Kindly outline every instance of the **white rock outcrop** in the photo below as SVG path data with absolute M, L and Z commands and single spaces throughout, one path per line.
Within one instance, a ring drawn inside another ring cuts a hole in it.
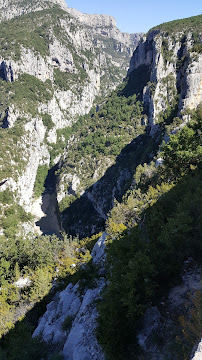
M 100 298 L 102 290 L 105 284 L 105 279 L 101 277 L 97 281 L 96 286 L 92 289 L 85 288 L 81 295 L 79 292 L 79 282 L 75 285 L 69 284 L 65 290 L 59 293 L 56 297 L 47 307 L 47 311 L 40 320 L 38 326 L 34 332 L 32 337 L 42 335 L 43 339 L 48 343 L 60 345 L 65 360 L 104 360 L 105 357 L 103 352 L 95 337 L 96 321 L 98 315 L 95 302 Z M 99 239 L 95 245 L 92 252 L 93 264 L 102 267 L 105 257 L 105 244 L 106 234 L 104 233 Z
M 192 360 L 201 360 L 202 358 L 202 338 L 201 340 L 193 357 Z
M 17 288 L 23 288 L 29 286 L 30 286 L 31 282 L 31 279 L 30 281 L 29 277 L 24 278 L 20 277 L 14 284 Z
M 142 90 L 143 100 L 149 111 L 149 122 L 152 132 L 155 124 L 159 122 L 159 118 L 166 110 L 170 106 L 177 106 L 178 116 L 186 118 L 183 114 L 186 109 L 195 109 L 202 101 L 202 54 L 196 53 L 192 50 L 193 44 L 192 34 L 188 33 L 185 45 L 182 41 L 182 33 L 180 32 L 175 34 L 175 39 L 165 33 L 158 30 L 154 30 L 149 33 L 147 37 L 143 37 L 132 57 L 128 74 L 138 70 L 148 74 Z

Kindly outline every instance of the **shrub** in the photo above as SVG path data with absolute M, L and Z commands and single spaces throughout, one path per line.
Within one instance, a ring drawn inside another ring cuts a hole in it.
M 72 316 L 67 316 L 64 321 L 62 325 L 62 330 L 65 331 L 70 330 L 71 326 L 72 326 L 73 318 Z
M 45 189 L 44 185 L 46 178 L 48 174 L 48 166 L 46 165 L 39 165 L 37 172 L 36 178 L 34 186 L 34 191 L 35 195 L 37 198 L 40 197 Z
M 0 193 L 0 203 L 4 204 L 4 205 L 8 204 L 8 205 L 12 203 L 13 201 L 13 193 L 8 189 L 5 190 L 1 192 Z
M 48 131 L 52 129 L 54 126 L 54 124 L 50 115 L 48 114 L 42 114 L 42 120 L 44 125 L 47 129 Z

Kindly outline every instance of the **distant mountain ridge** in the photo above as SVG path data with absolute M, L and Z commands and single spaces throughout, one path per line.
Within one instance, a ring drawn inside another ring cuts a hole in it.
M 45 9 L 49 9 L 55 6 L 59 6 L 62 10 L 66 11 L 74 17 L 81 23 L 91 27 L 97 30 L 93 31 L 101 34 L 100 35 L 111 37 L 117 40 L 122 42 L 129 47 L 134 44 L 137 44 L 143 33 L 134 34 L 122 33 L 117 29 L 116 21 L 114 17 L 109 15 L 99 14 L 89 14 L 83 13 L 73 8 L 69 8 L 64 0 L 47 0 L 49 1 L 34 0 L 30 2 L 29 0 L 8 0 L 4 1 L 0 0 L 0 20 L 2 21 L 11 19 L 18 16 L 32 12 L 40 11 Z

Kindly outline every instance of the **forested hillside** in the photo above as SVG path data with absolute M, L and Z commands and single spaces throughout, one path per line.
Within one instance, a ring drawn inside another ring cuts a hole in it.
M 201 32 L 202 16 L 162 24 L 152 29 L 137 43 L 141 36 L 121 33 L 116 27 L 115 21 L 111 16 L 82 14 L 73 9 L 68 9 L 63 1 L 39 2 L 0 3 L 0 28 L 2 36 L 0 60 L 0 90 L 2 95 L 0 105 L 0 295 L 0 360 L 74 360 L 157 360 L 188 360 L 202 335 L 201 318 L 201 268 L 202 248 L 201 239 L 202 103 L 202 75 Z M 131 54 L 135 48 L 127 75 L 126 71 Z M 177 306 L 171 306 L 172 293 Z M 84 332 L 83 323 L 87 324 L 88 334 Z M 176 294 L 183 293 L 178 304 Z M 35 329 L 37 336 L 31 338 Z M 106 246 L 106 253 L 101 246 Z M 72 295 L 72 302 L 67 306 Z
M 172 135 L 168 144 L 164 144 L 161 148 L 161 156 L 164 164 L 156 167 L 154 163 L 139 165 L 136 170 L 133 188 L 126 193 L 122 203 L 118 203 L 113 209 L 107 221 L 107 231 L 109 235 L 109 241 L 107 255 L 107 263 L 109 284 L 105 289 L 103 295 L 103 301 L 99 307 L 100 311 L 98 334 L 98 338 L 113 359 L 131 359 L 138 358 L 138 348 L 134 340 L 134 334 L 139 328 L 142 315 L 147 307 L 159 304 L 163 293 L 177 282 L 183 266 L 183 261 L 190 257 L 201 263 L 202 250 L 201 237 L 201 208 L 202 196 L 201 187 L 202 115 L 201 106 L 192 116 L 192 120 L 177 135 Z M 167 354 L 167 358 L 185 359 L 195 342 L 199 339 L 202 330 L 199 319 L 198 331 L 197 326 L 187 337 L 188 346 L 183 349 L 184 342 L 181 343 L 181 353 L 177 356 L 174 344 L 176 339 L 172 340 L 174 351 Z M 197 310 L 201 319 L 201 294 Z M 183 330 L 179 336 L 183 337 Z

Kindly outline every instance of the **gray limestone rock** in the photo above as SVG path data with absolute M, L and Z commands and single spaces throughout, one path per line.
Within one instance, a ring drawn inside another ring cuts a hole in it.
M 75 285 L 69 284 L 65 290 L 59 293 L 53 301 L 47 306 L 47 310 L 40 320 L 38 326 L 34 332 L 33 337 L 41 335 L 46 342 L 53 344 L 60 344 L 61 349 L 63 349 L 63 355 L 65 360 L 104 360 L 105 357 L 103 352 L 95 337 L 96 321 L 98 315 L 96 307 L 96 300 L 100 299 L 100 294 L 105 284 L 105 279 L 101 277 L 97 282 L 96 287 L 92 289 L 85 289 L 81 295 L 79 293 L 79 282 Z M 104 254 L 106 234 L 103 234 L 99 239 L 93 248 L 92 255 L 94 266 L 103 262 L 105 257 L 105 252 Z M 66 329 L 64 325 L 68 318 L 69 325 Z
M 192 360 L 201 360 L 202 358 L 202 340 L 201 340 L 193 357 L 192 356 Z
M 58 143 L 57 130 L 70 126 L 77 120 L 79 116 L 84 115 L 90 111 L 96 96 L 106 94 L 115 87 L 122 79 L 122 69 L 128 67 L 130 56 L 128 49 L 134 50 L 141 35 L 137 34 L 123 34 L 117 29 L 115 19 L 106 15 L 91 15 L 83 14 L 73 9 L 69 9 L 64 0 L 54 0 L 48 1 L 34 0 L 30 2 L 11 0 L 0 1 L 0 20 L 8 20 L 7 26 L 9 30 L 9 19 L 38 11 L 52 9 L 57 4 L 62 10 L 60 19 L 61 35 L 56 36 L 52 28 L 51 21 L 48 31 L 48 47 L 46 56 L 30 46 L 20 45 L 20 56 L 15 57 L 15 53 L 0 55 L 0 71 L 4 81 L 14 82 L 19 80 L 23 74 L 31 75 L 44 83 L 48 80 L 52 87 L 52 96 L 49 100 L 36 104 L 39 115 L 35 118 L 18 107 L 12 100 L 8 99 L 9 104 L 1 104 L 2 108 L 1 113 L 5 114 L 3 127 L 13 127 L 19 117 L 23 117 L 28 120 L 25 129 L 24 147 L 26 147 L 24 154 L 27 160 L 27 164 L 21 175 L 16 173 L 13 178 L 15 185 L 12 189 L 17 189 L 19 203 L 29 211 L 32 207 L 33 188 L 39 164 L 49 164 L 50 158 L 48 145 Z M 56 84 L 55 75 L 58 70 L 60 76 L 68 77 L 67 88 L 62 88 Z M 50 129 L 46 129 L 39 114 L 48 114 L 54 126 Z M 114 48 L 115 62 L 112 54 L 107 52 L 105 41 L 117 41 L 117 48 Z M 76 192 L 80 179 L 75 175 L 78 180 L 72 179 L 72 189 Z M 116 71 L 116 79 L 111 80 L 107 73 Z M 81 82 L 81 70 L 84 77 Z M 122 52 L 119 57 L 120 47 Z M 100 81 L 105 77 L 105 82 Z M 99 36 L 99 42 L 96 41 Z
M 154 30 L 149 33 L 147 37 L 143 37 L 133 55 L 128 73 L 129 75 L 136 70 L 141 71 L 141 68 L 148 72 L 148 75 L 142 90 L 143 100 L 149 111 L 149 124 L 151 128 L 151 135 L 154 130 L 154 125 L 158 123 L 160 115 L 165 112 L 168 106 L 173 100 L 177 99 L 178 116 L 184 117 L 185 122 L 187 117 L 182 114 L 187 109 L 193 110 L 202 102 L 202 55 L 192 51 L 193 42 L 191 32 L 187 36 L 187 40 L 186 47 L 181 41 L 182 33 L 180 32 L 175 34 L 175 39 L 170 36 L 160 32 L 159 30 Z M 163 47 L 163 42 L 166 37 L 167 47 L 171 57 L 166 57 Z M 179 66 L 179 57 L 181 52 L 182 54 L 181 58 L 186 59 Z M 176 98 L 180 95 L 180 101 Z

